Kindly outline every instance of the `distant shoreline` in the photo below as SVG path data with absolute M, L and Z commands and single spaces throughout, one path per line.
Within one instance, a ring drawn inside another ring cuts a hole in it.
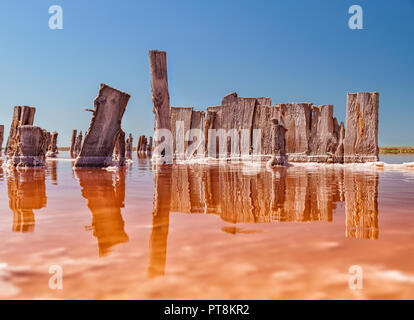
M 414 154 L 414 147 L 380 147 L 379 149 L 379 153 L 382 154 Z M 70 149 L 70 147 L 59 147 L 58 150 L 61 151 L 69 151 Z M 136 151 L 136 148 L 134 148 L 134 151 Z
M 380 154 L 414 154 L 414 147 L 380 147 Z

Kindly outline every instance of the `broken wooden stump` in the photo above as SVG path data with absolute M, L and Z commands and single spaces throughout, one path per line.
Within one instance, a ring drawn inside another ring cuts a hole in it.
M 55 130 L 50 136 L 50 142 L 46 156 L 49 157 L 55 158 L 59 152 L 58 153 L 57 142 L 58 134 Z
M 344 124 L 345 123 L 341 122 L 341 125 L 337 128 L 335 130 L 337 134 L 338 143 L 336 151 L 335 150 L 334 162 L 339 163 L 343 163 L 344 161 L 344 147 L 345 129 Z
M 76 141 L 74 147 L 74 156 L 76 159 L 80 153 L 83 141 L 83 135 L 81 130 L 79 134 L 76 138 Z
M 170 100 L 168 86 L 167 63 L 166 56 L 166 52 L 155 50 L 151 50 L 149 53 L 150 73 L 152 94 L 154 119 L 154 145 L 155 147 L 154 160 L 159 163 L 172 163 L 173 158 L 172 141 L 171 137 Z
M 272 155 L 271 159 L 267 163 L 267 167 L 272 168 L 276 166 L 282 166 L 288 164 L 286 154 L 286 133 L 287 129 L 283 125 L 279 124 L 278 119 L 273 117 L 270 121 L 272 125 L 271 136 L 272 134 Z
M 41 128 L 31 125 L 17 126 L 17 133 L 15 137 L 18 142 L 10 146 L 8 160 L 9 165 L 20 168 L 25 167 L 35 167 L 44 166 L 45 164 L 46 153 L 48 145 L 48 132 Z
M 12 156 L 16 149 L 16 145 L 18 144 L 18 140 L 17 136 L 18 132 L 18 127 L 25 125 L 33 125 L 35 112 L 36 112 L 36 108 L 27 106 L 15 106 L 14 109 L 9 135 L 6 145 L 5 152 L 6 156 Z
M 125 155 L 127 159 L 132 159 L 133 143 L 133 138 L 131 132 L 126 140 L 126 153 Z
M 171 129 L 173 141 L 173 151 L 174 159 L 181 160 L 187 160 L 191 158 L 203 156 L 204 154 L 203 124 L 204 120 L 204 112 L 200 111 L 194 111 L 192 107 L 171 107 Z
M 280 105 L 280 120 L 282 125 L 287 129 L 286 138 L 286 151 L 288 154 L 289 161 L 308 162 L 309 148 L 310 127 L 311 121 L 311 111 L 312 103 L 289 103 Z
M 118 166 L 123 167 L 121 166 L 125 166 L 126 147 L 125 137 L 125 133 L 121 128 L 118 135 L 117 144 L 117 150 L 118 148 L 117 158 Z
M 344 142 L 344 163 L 365 162 L 373 162 L 378 161 L 379 148 L 378 147 L 378 122 L 379 100 L 379 92 L 364 92 L 360 93 L 347 93 L 347 100 L 346 131 Z
M 129 100 L 130 95 L 102 83 L 98 95 L 94 101 L 94 110 L 88 131 L 87 132 L 79 155 L 74 164 L 75 167 L 107 167 L 112 165 L 112 157 L 116 141 L 121 131 L 121 122 L 124 112 Z
M 2 149 L 4 137 L 4 125 L 0 125 L 0 156 L 2 156 Z
M 75 146 L 77 138 L 77 131 L 75 128 L 72 133 L 71 143 L 70 150 L 70 154 L 71 158 L 75 158 L 76 157 L 75 152 Z
M 335 131 L 335 124 L 337 123 L 333 116 L 333 105 L 312 106 L 312 113 L 309 143 L 309 153 L 310 155 L 309 160 L 312 162 L 330 163 L 335 162 L 335 155 L 338 145 L 338 137 Z

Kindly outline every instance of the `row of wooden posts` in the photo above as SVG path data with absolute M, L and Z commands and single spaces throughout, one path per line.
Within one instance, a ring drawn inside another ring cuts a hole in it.
M 341 163 L 378 161 L 378 122 L 379 94 L 375 92 L 351 93 L 347 94 L 347 105 L 346 126 L 333 117 L 333 105 L 315 106 L 311 103 L 292 103 L 272 105 L 270 98 L 244 98 L 232 93 L 222 99 L 221 105 L 209 107 L 204 111 L 196 111 L 191 108 L 170 106 L 166 52 L 154 50 L 149 52 L 150 73 L 154 118 L 154 139 L 143 136 L 139 137 L 137 149 L 138 154 L 147 154 L 152 152 L 153 148 L 157 151 L 153 158 L 158 162 L 164 163 L 169 155 L 165 154 L 168 147 L 162 150 L 156 147 L 168 139 L 158 132 L 171 132 L 171 140 L 172 158 L 188 151 L 189 144 L 185 142 L 184 149 L 178 149 L 179 141 L 190 129 L 199 132 L 196 141 L 204 141 L 203 147 L 196 152 L 198 157 L 210 157 L 239 158 L 247 151 L 247 155 L 258 154 L 270 160 L 269 165 L 285 165 L 288 161 Z M 133 139 L 131 134 L 125 140 L 125 134 L 121 127 L 122 118 L 130 98 L 129 94 L 113 88 L 102 83 L 94 103 L 90 124 L 84 138 L 82 132 L 73 131 L 70 152 L 71 156 L 75 158 L 74 167 L 107 167 L 115 164 L 124 165 L 126 156 L 132 152 Z M 43 166 L 46 156 L 57 156 L 57 132 L 51 133 L 33 125 L 35 108 L 24 106 L 17 106 L 14 110 L 13 118 L 5 150 L 7 162 L 15 166 Z M 228 136 L 219 138 L 210 134 L 222 130 L 235 133 L 230 140 Z M 182 123 L 184 135 L 180 137 L 175 124 Z M 0 130 L 0 143 L 4 135 L 4 125 Z M 242 131 L 247 132 L 247 136 L 242 137 Z

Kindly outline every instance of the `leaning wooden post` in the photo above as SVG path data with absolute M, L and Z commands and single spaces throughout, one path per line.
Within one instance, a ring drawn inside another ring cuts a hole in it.
M 172 142 L 171 135 L 170 112 L 170 100 L 168 86 L 167 63 L 166 52 L 155 50 L 149 51 L 150 74 L 152 94 L 154 119 L 154 146 L 156 151 L 153 158 L 160 163 L 172 163 Z M 160 140 L 164 135 L 164 146 L 162 150 L 157 149 L 161 142 Z
M 94 109 L 89 128 L 87 132 L 79 155 L 74 164 L 75 167 L 107 167 L 112 165 L 112 157 L 116 140 L 121 130 L 121 121 L 128 102 L 130 97 L 128 93 L 123 92 L 102 83 L 98 95 L 94 101 Z
M 74 129 L 72 135 L 71 141 L 70 154 L 71 158 L 74 158 L 75 156 L 75 145 L 77 137 L 77 131 L 78 130 Z
M 125 166 L 126 147 L 125 138 L 125 132 L 121 129 L 120 129 L 118 137 L 118 165 L 121 166 Z

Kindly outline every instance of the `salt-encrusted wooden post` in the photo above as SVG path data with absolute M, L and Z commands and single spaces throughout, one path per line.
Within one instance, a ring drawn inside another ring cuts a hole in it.
M 4 125 L 0 125 L 0 157 L 2 154 L 2 148 L 4 137 Z
M 151 50 L 149 53 L 150 73 L 152 94 L 154 119 L 154 147 L 157 148 L 161 141 L 160 142 L 161 137 L 158 130 L 165 129 L 171 132 L 170 115 L 170 100 L 168 86 L 167 63 L 166 52 L 155 50 Z M 157 150 L 159 154 L 153 155 L 157 158 L 161 157 L 165 159 L 155 159 L 163 162 L 168 162 L 172 160 L 172 154 L 165 154 L 168 153 L 172 153 L 172 145 L 161 150 Z M 172 144 L 172 141 L 167 141 L 167 144 Z M 165 140 L 168 137 L 164 137 Z
M 271 167 L 279 165 L 287 165 L 286 152 L 286 137 L 285 137 L 287 129 L 282 125 L 280 125 L 277 118 L 271 118 L 272 128 L 272 157 L 268 162 L 266 166 Z
M 344 163 L 361 162 L 373 162 L 378 161 L 379 148 L 378 145 L 378 121 L 379 99 L 379 92 L 363 92 L 361 93 L 347 93 L 347 100 L 346 131 L 345 133 L 344 148 Z
M 119 131 L 118 144 L 118 165 L 121 166 L 125 166 L 126 145 L 125 140 L 125 133 L 122 129 Z
M 57 142 L 58 134 L 55 130 L 51 135 L 50 143 L 48 148 L 47 157 L 56 157 L 58 153 Z
M 80 153 L 83 140 L 83 134 L 81 130 L 78 136 L 77 136 L 74 148 L 74 155 L 76 158 L 79 154 Z
M 20 167 L 31 167 L 44 166 L 45 164 L 46 153 L 48 145 L 49 136 L 47 131 L 41 128 L 34 126 L 28 125 L 23 126 L 18 126 L 17 131 L 17 135 L 18 143 L 13 145 L 13 150 L 10 151 L 11 156 L 8 157 L 8 164 L 13 166 Z
M 130 97 L 128 93 L 123 92 L 102 83 L 98 95 L 94 101 L 94 109 L 92 118 L 78 157 L 75 163 L 75 167 L 107 167 L 112 165 L 112 157 L 116 140 L 121 130 L 121 121 L 126 107 Z
M 151 135 L 148 139 L 147 151 L 146 149 L 146 151 L 148 155 L 151 155 L 152 152 L 153 138 Z
M 33 125 L 36 108 L 27 106 L 15 106 L 9 135 L 6 145 L 5 152 L 6 156 L 12 156 L 14 151 L 16 150 L 16 146 L 18 143 L 18 139 L 17 135 L 19 126 L 28 125 Z
M 77 138 L 77 131 L 75 128 L 72 133 L 71 144 L 70 150 L 70 154 L 71 158 L 74 158 L 75 156 L 75 146 Z

